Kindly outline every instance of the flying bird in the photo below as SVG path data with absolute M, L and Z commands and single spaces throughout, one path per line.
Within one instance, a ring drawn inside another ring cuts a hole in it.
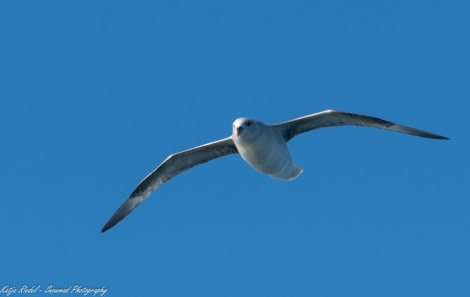
M 353 125 L 369 127 L 388 130 L 433 139 L 449 139 L 446 137 L 405 126 L 370 116 L 332 110 L 327 110 L 277 124 L 267 124 L 253 119 L 239 118 L 234 121 L 232 128 L 232 136 L 170 155 L 152 172 L 141 181 L 127 199 L 104 226 L 101 232 L 105 232 L 123 219 L 141 203 L 155 190 L 161 185 L 179 174 L 197 165 L 231 154 L 239 153 L 248 164 L 261 173 L 267 174 L 276 179 L 289 181 L 297 177 L 302 173 L 302 169 L 293 162 L 286 143 L 299 134 L 324 127 Z

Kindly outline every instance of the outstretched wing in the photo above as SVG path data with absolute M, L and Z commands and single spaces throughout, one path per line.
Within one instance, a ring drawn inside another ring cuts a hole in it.
M 423 137 L 437 139 L 449 139 L 446 137 L 390 122 L 374 117 L 363 115 L 332 110 L 327 110 L 321 112 L 299 118 L 278 124 L 274 125 L 273 126 L 278 128 L 282 137 L 286 142 L 299 134 L 323 127 L 340 126 L 350 125 L 357 126 L 362 126 L 388 130 Z
M 167 181 L 181 173 L 195 166 L 212 160 L 221 157 L 231 154 L 239 153 L 231 137 L 217 141 L 205 144 L 188 150 L 177 153 L 171 155 L 159 165 L 156 169 L 143 179 L 129 197 L 114 214 L 109 220 L 100 232 L 104 232 L 112 227 L 124 218 L 152 193 L 154 190 Z

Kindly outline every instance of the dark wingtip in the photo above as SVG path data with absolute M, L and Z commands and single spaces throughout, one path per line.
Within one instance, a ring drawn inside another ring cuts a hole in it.
M 114 218 L 111 218 L 105 225 L 102 229 L 101 232 L 102 233 L 106 232 L 108 230 L 114 226 L 114 224 L 115 226 L 117 222 L 112 220 Z
M 437 139 L 446 140 L 450 140 L 450 138 L 443 136 L 439 135 L 435 135 L 437 136 L 433 138 Z
M 407 126 L 405 131 L 401 131 L 399 132 L 406 133 L 412 135 L 418 136 L 431 139 L 443 140 L 447 140 L 450 138 L 441 135 L 428 132 L 421 130 L 416 129 L 408 127 Z
M 120 213 L 121 207 L 109 220 L 102 229 L 101 232 L 102 234 L 111 228 L 123 219 L 128 213 L 127 213 L 123 215 Z
M 140 204 L 143 200 L 140 199 L 140 197 L 132 197 L 132 196 L 126 200 L 107 222 L 101 231 L 101 233 L 103 233 L 114 226 L 122 220 Z

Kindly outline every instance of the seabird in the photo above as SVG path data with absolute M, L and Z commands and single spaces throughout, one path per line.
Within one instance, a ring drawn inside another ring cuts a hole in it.
M 239 153 L 248 164 L 261 173 L 267 174 L 276 179 L 285 180 L 291 180 L 302 174 L 302 169 L 293 162 L 286 143 L 299 134 L 324 127 L 353 125 L 369 127 L 388 130 L 433 139 L 449 139 L 446 137 L 405 126 L 370 116 L 332 110 L 327 110 L 277 124 L 266 124 L 256 120 L 245 118 L 239 118 L 234 121 L 232 128 L 232 135 L 226 138 L 170 155 L 153 171 L 141 181 L 127 199 L 108 221 L 101 232 L 105 232 L 123 219 L 150 195 L 159 186 L 181 173 L 197 165 L 231 154 Z

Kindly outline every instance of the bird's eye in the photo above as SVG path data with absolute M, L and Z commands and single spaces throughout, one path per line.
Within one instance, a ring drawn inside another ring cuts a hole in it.
M 246 126 L 247 124 L 247 126 L 251 126 L 251 122 L 247 122 Z

